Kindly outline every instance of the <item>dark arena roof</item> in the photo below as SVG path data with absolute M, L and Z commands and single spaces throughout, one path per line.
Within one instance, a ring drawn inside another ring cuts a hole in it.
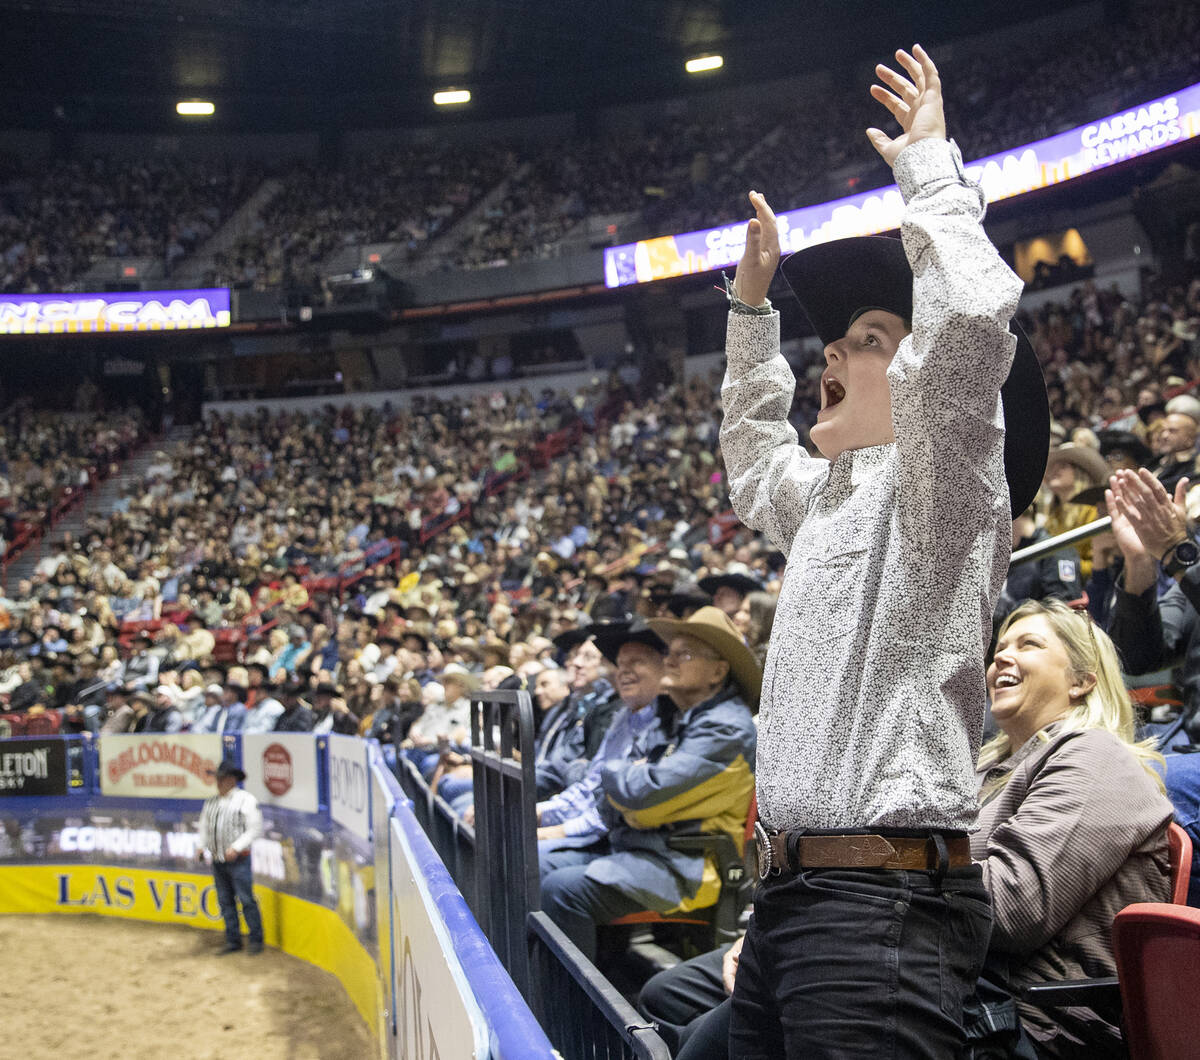
M 206 128 L 251 131 L 418 125 L 433 119 L 432 92 L 453 86 L 472 90 L 472 105 L 438 120 L 474 119 L 593 108 L 705 88 L 762 80 L 886 53 L 900 42 L 936 43 L 1045 14 L 1045 5 L 1030 0 L 886 4 L 847 0 L 803 4 L 789 0 L 429 0 L 0 0 L 0 21 L 6 46 L 0 84 L 6 127 L 157 132 L 178 130 L 175 101 L 195 96 L 215 101 L 218 113 Z M 685 58 L 720 51 L 726 62 L 720 78 L 689 78 L 682 69 Z

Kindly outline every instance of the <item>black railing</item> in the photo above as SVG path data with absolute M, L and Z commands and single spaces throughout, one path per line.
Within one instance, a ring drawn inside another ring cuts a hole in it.
M 532 706 L 528 692 L 505 690 L 471 698 L 471 732 L 476 839 L 475 854 L 479 898 L 477 919 L 518 988 L 528 997 L 529 978 L 526 922 L 529 914 L 540 908 L 540 886 L 536 840 L 536 789 L 534 769 L 534 723 Z
M 413 804 L 413 812 L 457 884 L 493 948 L 564 1060 L 669 1060 L 669 1049 L 653 1028 L 539 908 L 540 888 L 537 856 L 533 710 L 525 691 L 494 691 L 472 697 L 471 720 L 475 829 L 456 817 L 446 802 L 435 795 L 412 763 L 400 755 L 397 767 L 400 785 Z
M 528 915 L 531 990 L 525 998 L 555 1048 L 568 1060 L 670 1060 L 671 1053 L 651 1022 L 645 1020 L 545 914 L 539 911 Z

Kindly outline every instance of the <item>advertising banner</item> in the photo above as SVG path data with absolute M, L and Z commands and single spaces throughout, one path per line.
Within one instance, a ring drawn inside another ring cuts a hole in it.
M 222 328 L 231 325 L 230 291 L 226 289 L 187 289 L 150 292 L 111 292 L 35 295 L 0 294 L 0 334 L 45 334 L 149 331 Z
M 1070 180 L 1200 135 L 1200 82 L 1174 93 L 1039 141 L 1000 152 L 964 165 L 967 176 L 981 185 L 989 203 Z M 616 287 L 712 270 L 736 264 L 744 252 L 747 222 L 732 225 L 647 239 L 604 250 L 605 286 Z M 898 228 L 905 208 L 898 187 L 894 184 L 843 198 L 778 213 L 780 245 L 784 255 L 824 241 L 889 231 Z
M 0 798 L 41 795 L 62 795 L 68 792 L 67 742 L 59 738 L 44 739 L 18 739 L 0 740 Z
M 366 741 L 354 736 L 330 735 L 328 739 L 329 805 L 331 818 L 365 843 L 370 843 L 370 790 L 368 778 Z
M 222 740 L 219 734 L 121 734 L 105 736 L 98 741 L 102 794 L 106 796 L 126 796 L 149 798 L 205 799 L 216 793 L 215 781 L 208 772 L 215 769 L 222 757 Z
M 242 743 L 243 769 L 247 775 L 243 786 L 265 806 L 284 807 L 308 813 L 317 813 L 319 806 L 316 739 L 309 733 L 256 733 L 243 736 Z
M 390 820 L 391 837 L 392 937 L 392 988 L 396 1023 L 395 1056 L 399 1058 L 423 1056 L 464 1057 L 487 1056 L 487 1027 L 459 961 L 456 949 L 427 884 L 425 870 L 405 830 L 405 823 L 420 832 L 415 820 L 409 813 L 403 821 L 394 817 Z M 427 856 L 445 871 L 426 842 Z

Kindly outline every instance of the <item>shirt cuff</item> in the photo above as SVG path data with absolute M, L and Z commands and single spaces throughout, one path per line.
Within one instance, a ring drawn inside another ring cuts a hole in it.
M 965 176 L 960 150 L 953 140 L 937 138 L 926 138 L 906 147 L 895 160 L 893 171 L 898 186 L 906 203 L 926 186 L 935 183 L 970 183 Z
M 594 831 L 593 823 L 584 816 L 578 816 L 567 820 L 561 823 L 567 837 L 576 837 L 588 834 Z
M 730 311 L 727 324 L 727 360 L 731 367 L 739 365 L 748 366 L 765 363 L 775 358 L 780 353 L 780 318 L 777 311 L 772 310 L 769 315 L 748 314 Z
M 773 311 L 772 305 L 769 299 L 765 299 L 761 305 L 754 306 L 747 303 L 738 296 L 733 282 L 726 273 L 722 271 L 722 277 L 731 312 L 744 315 L 769 316 Z

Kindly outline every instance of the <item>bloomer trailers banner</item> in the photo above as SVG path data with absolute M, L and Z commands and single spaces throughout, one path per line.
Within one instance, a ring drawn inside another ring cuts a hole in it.
M 68 789 L 67 746 L 63 739 L 22 739 L 0 740 L 0 798 L 16 796 L 65 795 Z
M 308 733 L 266 733 L 244 735 L 242 741 L 243 768 L 247 775 L 244 785 L 262 804 L 288 808 L 308 813 L 317 813 L 319 804 L 316 740 Z
M 0 335 L 117 332 L 136 332 L 224 328 L 231 324 L 230 293 L 229 289 L 188 289 L 168 291 L 32 295 L 0 295 Z
M 334 820 L 366 843 L 371 840 L 368 772 L 367 767 L 367 743 L 358 737 L 343 735 L 329 735 L 328 740 L 329 806 L 331 815 Z
M 222 741 L 218 734 L 121 734 L 105 736 L 98 741 L 102 792 L 105 796 L 128 796 L 152 798 L 206 799 L 217 791 L 211 774 L 221 759 Z

